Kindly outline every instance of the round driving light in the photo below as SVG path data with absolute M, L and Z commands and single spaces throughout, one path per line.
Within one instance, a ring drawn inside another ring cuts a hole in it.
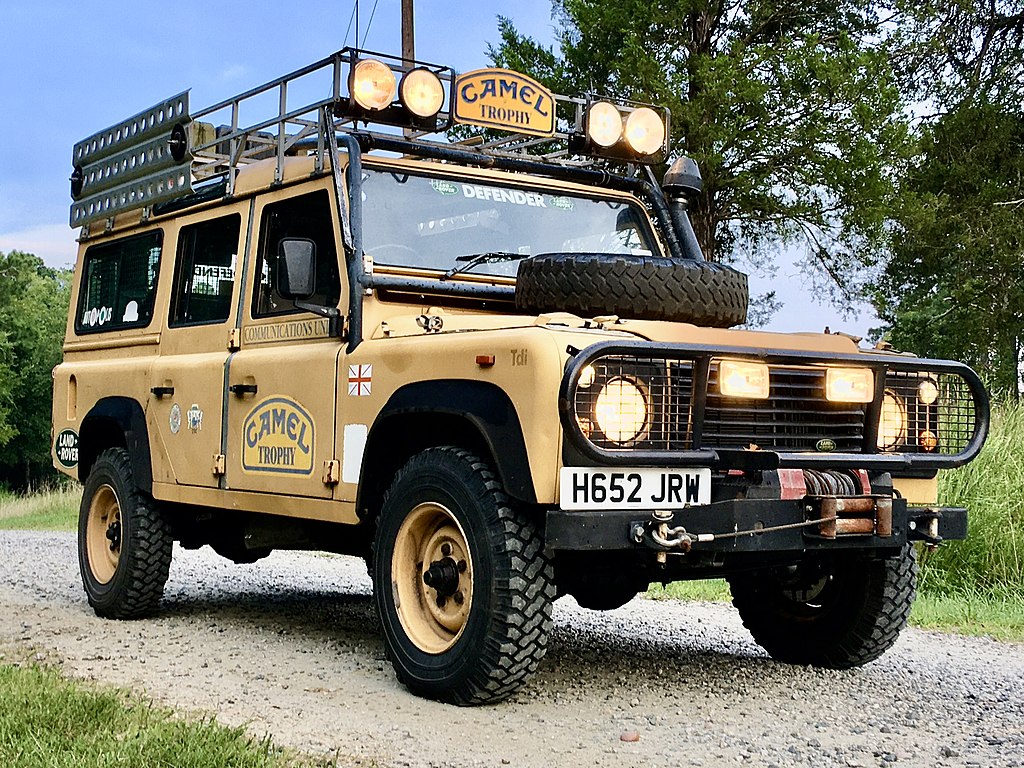
M 629 114 L 625 127 L 625 136 L 627 142 L 633 150 L 643 155 L 653 155 L 661 149 L 665 140 L 665 126 L 661 119 L 655 111 L 647 107 L 642 107 Z
M 883 398 L 878 434 L 877 445 L 882 450 L 893 450 L 904 440 L 907 426 L 907 415 L 905 406 L 902 400 L 892 392 L 886 391 Z
M 615 106 L 608 102 L 601 101 L 594 104 L 589 108 L 587 119 L 587 133 L 592 142 L 602 147 L 610 147 L 620 140 L 623 130 L 623 123 L 621 114 Z
M 648 414 L 647 399 L 641 388 L 631 381 L 621 377 L 613 379 L 601 388 L 594 406 L 594 419 L 596 425 L 607 439 L 616 443 L 625 444 L 640 438 L 647 429 Z
M 408 110 L 417 117 L 426 118 L 436 115 L 440 110 L 444 101 L 444 88 L 439 77 L 435 73 L 423 68 L 417 68 L 408 72 L 403 76 L 399 89 L 401 101 Z
M 353 68 L 351 76 L 351 94 L 356 103 L 365 109 L 375 111 L 383 109 L 391 104 L 394 99 L 396 89 L 395 76 L 389 67 L 380 61 L 372 59 L 361 59 Z
M 918 385 L 918 395 L 921 402 L 926 405 L 931 405 L 937 400 L 939 393 L 936 383 L 931 379 L 925 379 Z
M 923 430 L 919 435 L 919 444 L 922 449 L 927 452 L 934 452 L 938 447 L 938 438 L 936 434 L 929 430 Z

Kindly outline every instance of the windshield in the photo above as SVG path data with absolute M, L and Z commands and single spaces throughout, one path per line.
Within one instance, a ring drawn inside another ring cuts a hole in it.
M 617 200 L 599 200 L 572 194 L 554 194 L 508 183 L 499 184 L 465 180 L 431 178 L 402 172 L 363 170 L 363 249 L 377 264 L 435 269 L 453 274 L 468 271 L 479 274 L 515 276 L 517 268 L 516 258 L 556 252 L 597 252 L 619 254 L 650 255 L 655 248 L 647 220 L 638 204 Z M 473 259 L 484 254 L 498 254 L 501 258 Z

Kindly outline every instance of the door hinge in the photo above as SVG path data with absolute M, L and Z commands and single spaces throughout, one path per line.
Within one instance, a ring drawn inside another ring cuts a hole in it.
M 322 480 L 323 485 L 335 485 L 340 482 L 341 472 L 341 465 L 340 461 L 336 459 L 324 461 L 324 470 Z
M 241 345 L 241 328 L 234 328 L 230 331 L 227 345 L 228 351 L 237 351 Z
M 214 454 L 213 459 L 212 474 L 216 476 L 223 476 L 226 472 L 226 459 L 224 454 Z

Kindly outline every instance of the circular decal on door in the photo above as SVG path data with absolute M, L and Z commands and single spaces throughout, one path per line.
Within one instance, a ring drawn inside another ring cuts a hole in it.
M 176 434 L 180 431 L 182 419 L 182 414 L 180 406 L 176 403 L 174 403 L 171 408 L 169 418 L 169 427 L 172 434 Z

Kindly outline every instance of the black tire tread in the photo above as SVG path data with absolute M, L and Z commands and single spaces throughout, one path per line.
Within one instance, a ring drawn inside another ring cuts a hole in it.
M 747 275 L 725 265 L 702 261 L 594 253 L 554 253 L 541 255 L 521 261 L 518 268 L 515 301 L 518 310 L 533 313 L 567 311 L 586 316 L 616 315 L 626 318 L 686 322 L 709 327 L 731 327 L 745 322 L 749 297 Z
M 878 658 L 891 648 L 907 623 L 916 593 L 917 569 L 915 554 L 912 545 L 905 545 L 900 554 L 892 558 L 863 562 L 846 563 L 839 571 L 843 579 L 863 578 L 851 586 L 849 601 L 835 608 L 843 616 L 839 621 L 833 620 L 813 622 L 793 620 L 779 606 L 780 597 L 776 592 L 774 580 L 759 572 L 746 572 L 728 577 L 733 600 L 744 624 L 756 642 L 778 661 L 836 669 L 847 669 L 863 665 Z
M 121 479 L 120 499 L 122 519 L 130 513 L 131 521 L 125 528 L 128 538 L 122 541 L 121 554 L 115 579 L 120 583 L 114 589 L 113 600 L 99 602 L 85 585 L 89 602 L 97 614 L 105 618 L 118 619 L 134 619 L 151 615 L 159 605 L 169 573 L 172 556 L 173 540 L 170 526 L 154 500 L 134 485 L 130 458 L 126 448 L 111 448 L 102 452 L 95 462 L 92 472 L 103 471 L 106 466 Z M 88 558 L 84 550 L 84 542 L 80 542 L 80 563 L 85 580 Z M 87 508 L 90 499 L 83 493 L 82 515 Z M 122 577 L 120 569 L 127 569 Z
M 385 643 L 388 657 L 394 666 L 399 680 L 415 693 L 462 706 L 478 705 L 503 700 L 520 688 L 537 669 L 546 652 L 551 626 L 552 605 L 556 595 L 552 565 L 544 550 L 542 539 L 531 519 L 514 508 L 490 466 L 474 454 L 462 448 L 448 446 L 426 450 L 411 459 L 396 476 L 385 498 L 385 503 L 406 474 L 417 471 L 422 462 L 439 455 L 464 466 L 476 480 L 481 508 L 490 510 L 494 517 L 489 523 L 502 531 L 490 544 L 498 567 L 493 581 L 498 606 L 474 668 L 461 684 L 440 692 L 423 686 L 403 672 L 389 644 Z

